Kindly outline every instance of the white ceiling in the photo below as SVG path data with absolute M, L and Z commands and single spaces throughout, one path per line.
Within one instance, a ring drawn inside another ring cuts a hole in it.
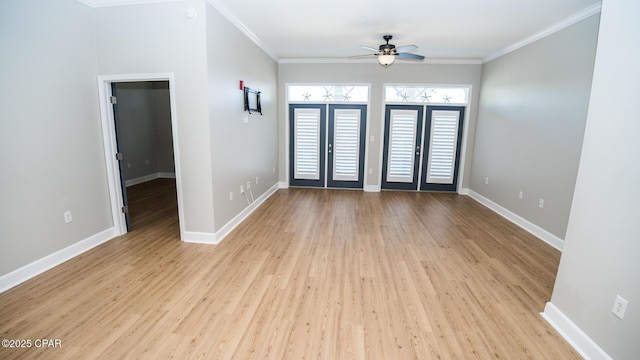
M 358 46 L 364 45 L 376 48 L 384 42 L 382 36 L 386 34 L 393 35 L 392 43 L 398 46 L 414 44 L 420 47 L 414 52 L 426 56 L 428 61 L 486 61 L 582 19 L 599 11 L 601 0 L 324 0 L 207 0 L 269 54 L 275 60 L 286 61 L 294 59 L 320 60 L 324 59 L 345 60 L 350 56 L 369 53 Z M 164 2 L 169 0 L 77 0 L 92 6 L 115 6 L 136 3 Z
M 600 0 L 354 0 L 328 0 L 316 1 L 294 0 L 209 0 L 209 2 L 248 33 L 275 59 L 303 59 L 346 58 L 353 55 L 366 54 L 358 45 L 376 47 L 383 43 L 382 35 L 389 34 L 395 36 L 391 42 L 397 46 L 414 44 L 419 47 L 416 52 L 430 59 L 487 59 L 517 44 L 540 34 L 599 11 Z

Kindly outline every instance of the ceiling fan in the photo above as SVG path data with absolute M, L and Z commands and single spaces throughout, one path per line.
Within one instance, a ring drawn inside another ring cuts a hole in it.
M 392 35 L 384 35 L 383 38 L 386 42 L 385 44 L 381 44 L 377 49 L 369 46 L 359 45 L 363 49 L 375 52 L 374 54 L 359 55 L 350 57 L 350 59 L 354 59 L 375 56 L 377 57 L 380 64 L 386 68 L 392 64 L 396 58 L 403 60 L 424 60 L 425 56 L 414 54 L 409 52 L 417 49 L 417 45 L 407 45 L 398 47 L 388 42 L 392 39 Z

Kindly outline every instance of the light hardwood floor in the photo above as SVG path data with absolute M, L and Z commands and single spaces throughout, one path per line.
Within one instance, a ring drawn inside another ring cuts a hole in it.
M 0 358 L 121 359 L 201 358 L 208 359 L 577 359 L 581 358 L 538 314 L 550 298 L 560 253 L 469 198 L 453 194 L 393 192 L 365 193 L 358 191 L 299 189 L 279 190 L 217 246 L 179 242 L 173 181 L 157 180 L 129 190 L 150 195 L 140 202 L 132 201 L 133 230 L 0 295 L 0 337 L 12 339 L 60 338 L 62 348 L 0 349 Z

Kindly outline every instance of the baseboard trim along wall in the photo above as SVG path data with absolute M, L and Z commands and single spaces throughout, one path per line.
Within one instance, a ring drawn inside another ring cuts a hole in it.
M 215 233 L 207 233 L 185 232 L 182 240 L 185 242 L 205 244 L 217 244 L 221 241 L 237 226 L 244 221 L 247 217 L 280 188 L 281 183 L 277 183 L 269 189 L 252 203 L 227 223 Z
M 544 311 L 540 314 L 566 341 L 584 358 L 588 360 L 614 360 L 601 348 L 586 334 L 561 311 L 551 302 L 547 302 Z
M 176 174 L 174 173 L 162 172 L 159 172 L 155 173 L 136 178 L 127 180 L 125 182 L 125 187 L 127 187 L 139 184 L 156 179 L 161 178 L 170 178 L 174 179 L 176 178 Z
M 56 266 L 116 237 L 117 235 L 116 229 L 112 227 L 35 261 L 0 277 L 0 293 L 20 284 Z M 185 242 L 207 244 L 217 244 L 267 199 L 279 189 L 279 184 L 277 183 L 268 190 L 240 213 L 215 233 L 206 233 L 185 231 L 182 235 L 182 240 Z
M 219 243 L 225 237 L 237 226 L 241 223 L 255 210 L 270 197 L 280 188 L 280 184 L 277 183 L 269 189 L 246 208 L 216 232 L 216 243 Z
M 540 227 L 534 224 L 483 196 L 469 189 L 468 192 L 468 196 L 469 196 L 483 205 L 487 207 L 508 220 L 522 228 L 558 250 L 563 251 L 564 240 L 563 240 Z
M 381 192 L 381 187 L 378 185 L 364 185 L 363 191 L 366 192 Z
M 48 270 L 85 252 L 116 237 L 116 229 L 112 227 L 44 257 L 0 277 L 0 293 L 1 293 Z
M 204 244 L 216 244 L 216 237 L 215 233 L 196 232 L 190 231 L 185 231 L 182 235 L 181 240 L 184 242 Z

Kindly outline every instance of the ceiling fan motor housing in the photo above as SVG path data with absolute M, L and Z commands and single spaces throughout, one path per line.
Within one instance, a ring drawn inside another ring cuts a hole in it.
M 391 44 L 389 44 L 389 42 L 392 38 L 392 36 L 390 35 L 384 35 L 383 38 L 386 42 L 386 44 L 383 44 L 379 46 L 379 48 L 380 54 L 385 55 L 393 55 L 396 53 L 395 49 L 395 45 Z

